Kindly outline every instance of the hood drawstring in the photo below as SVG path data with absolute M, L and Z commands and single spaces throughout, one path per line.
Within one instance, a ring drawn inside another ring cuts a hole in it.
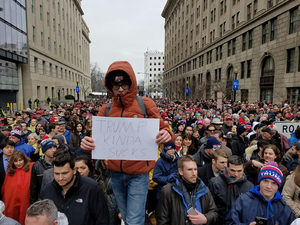
M 267 206 L 267 215 L 266 219 L 268 219 L 269 215 L 269 206 L 270 208 L 273 213 L 273 208 L 271 202 L 272 201 L 267 201 L 268 205 Z

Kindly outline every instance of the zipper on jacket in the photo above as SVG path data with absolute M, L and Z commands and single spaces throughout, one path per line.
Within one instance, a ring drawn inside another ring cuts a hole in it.
M 122 102 L 121 97 L 119 94 L 118 99 L 120 102 L 122 107 L 121 116 L 122 117 L 123 117 L 124 107 L 123 103 Z M 122 165 L 122 160 L 120 160 L 120 169 L 123 174 Z

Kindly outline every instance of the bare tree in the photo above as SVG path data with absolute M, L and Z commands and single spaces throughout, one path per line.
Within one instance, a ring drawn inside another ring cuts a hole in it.
M 102 72 L 98 64 L 99 63 L 91 63 L 91 67 L 90 65 L 91 71 L 91 81 L 92 91 L 95 92 L 100 92 L 105 91 L 105 86 L 104 81 L 105 77 L 105 73 Z

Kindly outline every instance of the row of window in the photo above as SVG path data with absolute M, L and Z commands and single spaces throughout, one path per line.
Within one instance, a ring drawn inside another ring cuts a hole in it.
M 153 57 L 153 60 L 157 60 L 155 59 L 161 60 L 161 58 L 164 59 L 164 57 Z M 150 60 L 152 60 L 152 57 L 149 57 Z

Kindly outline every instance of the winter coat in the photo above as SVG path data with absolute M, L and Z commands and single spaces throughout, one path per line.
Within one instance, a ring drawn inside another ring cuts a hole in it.
M 300 159 L 292 159 L 290 160 L 286 163 L 286 167 L 289 171 L 290 172 L 294 171 L 298 165 L 300 161 Z
M 292 136 L 288 139 L 290 147 L 291 148 L 292 147 L 294 143 L 298 143 L 299 141 L 299 140 L 296 136 L 294 131 L 293 133 L 289 134 Z
M 83 135 L 81 136 L 75 133 L 72 133 L 70 137 L 69 144 L 69 146 L 74 147 L 77 149 L 81 148 L 80 147 L 81 140 L 83 136 Z
M 215 176 L 212 169 L 212 163 L 209 164 L 203 167 L 198 168 L 198 176 L 203 182 L 206 186 L 207 186 L 210 180 L 215 177 Z
M 257 145 L 253 145 L 245 149 L 246 160 L 249 161 L 252 157 L 255 151 L 256 149 L 257 151 Z
M 16 145 L 14 150 L 16 151 L 19 150 L 23 152 L 24 152 L 25 155 L 30 158 L 30 152 L 35 151 L 35 149 L 30 145 L 26 144 L 24 139 L 21 139 L 19 143 Z
M 294 179 L 294 175 L 292 174 L 288 176 L 285 184 L 283 188 L 282 195 L 282 201 L 283 199 L 286 203 L 292 210 L 294 214 L 295 218 L 300 217 L 300 200 L 299 195 L 300 191 L 300 187 L 296 185 Z
M 3 201 L 5 205 L 5 209 L 3 213 L 6 216 L 18 221 L 19 223 L 24 224 L 26 212 L 27 209 L 30 205 L 30 186 L 31 172 L 33 163 L 30 162 L 29 171 L 25 172 L 22 168 L 16 170 L 13 176 L 9 176 L 7 172 L 6 175 L 2 190 Z
M 179 156 L 173 159 L 166 154 L 165 150 L 163 150 L 160 155 L 160 157 L 156 162 L 153 174 L 153 178 L 152 178 L 154 182 L 158 183 L 157 192 L 157 199 L 159 198 L 159 194 L 162 187 L 167 184 L 174 179 L 175 174 L 177 174 L 178 170 L 177 162 L 179 157 Z M 173 173 L 173 177 L 171 176 Z
M 133 70 L 131 66 L 128 62 L 124 61 L 119 61 L 113 63 L 109 68 L 106 74 L 105 79 L 105 86 L 111 96 L 112 96 L 113 100 L 109 113 L 109 117 L 124 117 L 133 118 L 136 116 L 139 118 L 144 118 L 136 99 L 137 91 L 137 83 L 135 75 Z M 155 161 L 126 160 L 108 160 L 107 168 L 113 171 L 119 172 L 123 172 L 129 174 L 142 174 L 147 173 L 155 167 Z M 115 71 L 117 70 L 121 70 L 127 73 L 131 81 L 131 85 L 127 93 L 123 96 L 118 96 L 114 94 L 110 88 L 110 84 L 106 82 L 110 79 L 107 77 L 111 76 L 111 72 Z M 153 100 L 149 98 L 143 97 L 143 99 L 146 109 L 149 118 L 160 118 L 160 130 L 164 130 L 168 132 L 173 140 L 173 134 L 168 125 L 164 123 Z M 99 110 L 98 116 L 105 116 L 106 108 L 107 104 Z
M 226 202 L 227 204 L 228 189 L 228 185 L 226 177 L 222 174 L 218 175 L 220 176 L 211 179 L 208 185 L 208 187 L 215 201 L 215 203 L 218 209 L 218 223 L 216 224 L 223 224 L 225 218 L 228 213 Z M 249 191 L 254 185 L 250 182 L 246 180 L 242 183 L 237 183 L 236 185 L 238 186 L 239 190 L 239 195 L 240 195 Z
M 57 207 L 58 211 L 63 213 L 68 217 L 69 224 L 76 225 L 81 225 L 85 224 L 92 225 L 105 225 L 109 224 L 109 214 L 106 200 L 102 190 L 99 184 L 91 178 L 81 176 L 77 171 L 75 180 L 73 186 L 71 186 L 65 195 L 63 195 L 62 188 L 54 179 L 52 183 L 48 183 L 44 188 L 41 193 L 41 199 L 51 199 Z
M 227 126 L 225 123 L 224 126 L 223 124 L 221 128 L 224 133 L 224 135 L 227 135 L 228 132 L 231 132 L 232 126 Z
M 241 137 L 237 135 L 238 136 L 234 136 L 232 139 L 231 145 L 232 155 L 237 155 L 241 157 L 244 157 L 245 150 L 248 143 L 246 142 L 248 142 L 246 136 L 244 139 Z
M 39 200 L 39 196 L 41 191 L 43 176 L 44 172 L 49 169 L 52 168 L 52 164 L 45 161 L 44 156 L 42 156 L 39 160 L 35 162 L 32 169 L 30 187 L 30 204 L 32 204 L 37 201 Z
M 205 148 L 203 145 L 199 150 L 193 157 L 195 158 L 197 165 L 198 168 L 205 166 L 206 166 L 212 162 L 211 156 L 210 156 L 205 152 Z
M 162 225 L 190 225 L 191 223 L 188 219 L 187 214 L 188 206 L 186 200 L 184 196 L 184 190 L 187 191 L 180 177 L 177 177 L 176 180 L 164 186 L 161 191 L 159 201 L 158 199 L 156 214 L 157 224 Z M 210 225 L 215 224 L 217 217 L 217 209 L 211 194 L 208 189 L 200 179 L 197 179 L 197 185 L 195 191 L 195 206 L 193 206 L 207 218 L 207 224 Z
M 258 185 L 253 187 L 250 191 L 242 195 L 238 198 L 233 206 L 229 212 L 225 220 L 225 225 L 231 225 L 236 224 L 243 225 L 247 225 L 255 221 L 255 217 L 262 217 L 268 219 L 268 224 L 273 225 L 277 224 L 284 225 L 290 225 L 294 219 L 292 211 L 288 205 L 282 200 L 282 196 L 280 194 L 278 190 L 274 197 L 270 202 L 266 201 L 259 191 L 261 187 Z
M 67 142 L 67 144 L 69 144 L 72 132 L 68 131 L 70 130 L 65 130 L 64 134 L 63 135 L 65 138 Z

